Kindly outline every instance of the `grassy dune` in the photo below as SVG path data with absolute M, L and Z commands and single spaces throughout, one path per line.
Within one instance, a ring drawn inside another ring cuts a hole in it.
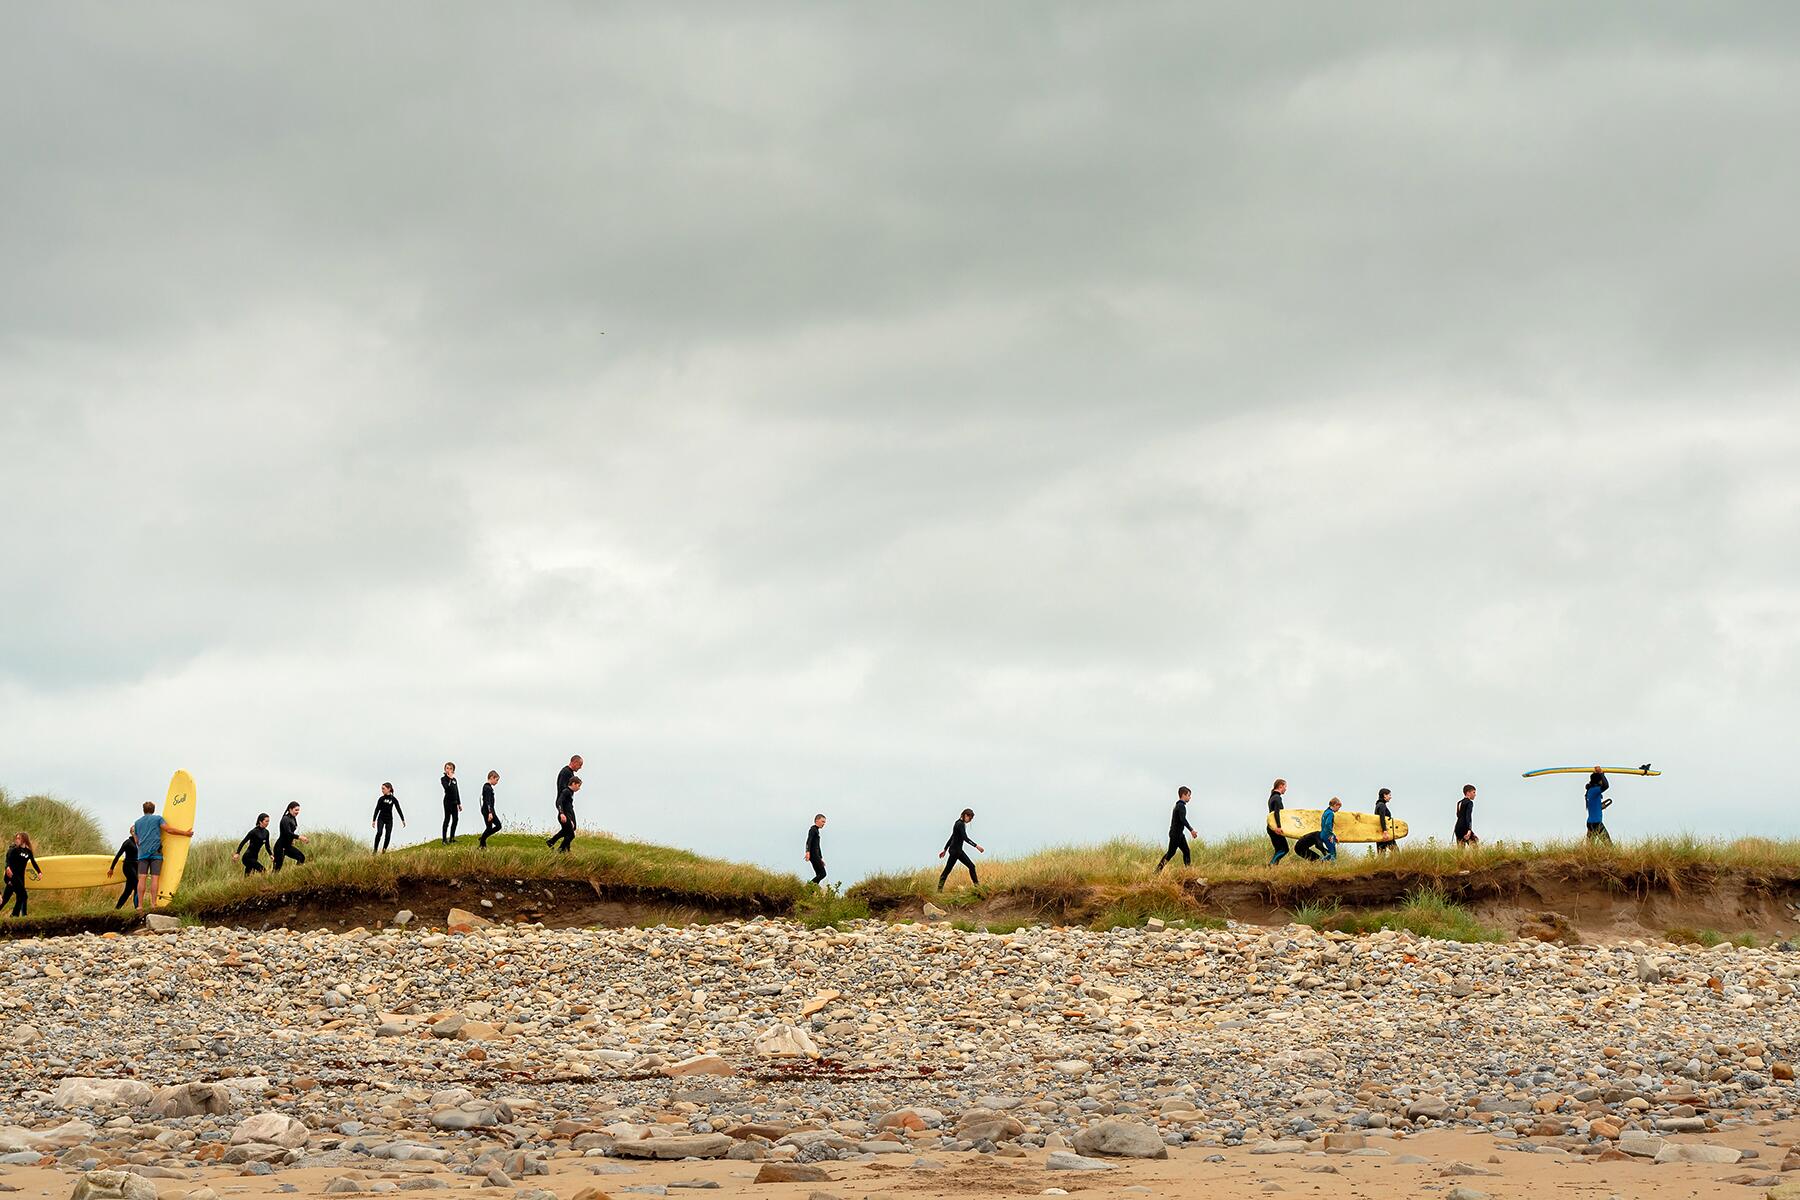
M 1660 884 L 1675 889 L 1714 870 L 1800 878 L 1800 842 L 1757 839 L 1713 843 L 1686 837 L 1660 838 L 1610 845 L 1579 840 L 1547 842 L 1491 842 L 1467 851 L 1428 841 L 1379 858 L 1365 846 L 1344 846 L 1336 863 L 1311 863 L 1289 857 L 1276 867 L 1267 864 L 1271 849 L 1266 837 L 1250 836 L 1194 843 L 1192 867 L 1175 862 L 1160 875 L 1154 871 L 1163 847 L 1122 838 L 1094 846 L 1059 847 L 1015 859 L 977 860 L 983 883 L 972 888 L 959 870 L 945 893 L 937 893 L 937 869 L 875 875 L 850 888 L 848 896 L 877 912 L 909 910 L 929 900 L 952 912 L 980 910 L 989 928 L 1003 928 L 1039 914 L 1078 910 L 1086 922 L 1099 928 L 1141 924 L 1152 916 L 1171 923 L 1208 924 L 1217 919 L 1202 902 L 1198 885 L 1247 884 L 1277 895 L 1300 885 L 1340 883 L 1349 891 L 1358 880 L 1384 876 L 1402 880 L 1410 889 L 1403 904 L 1353 914 L 1297 903 L 1292 909 L 1303 922 L 1357 933 L 1376 928 L 1403 928 L 1466 940 L 1490 940 L 1500 934 L 1477 923 L 1469 910 L 1446 899 L 1447 884 L 1467 874 L 1518 869 L 1553 878 Z
M 93 817 L 77 806 L 53 797 L 36 795 L 15 799 L 0 788 L 0 834 L 8 846 L 16 832 L 26 832 L 31 836 L 37 855 L 111 853 L 128 830 L 121 828 L 117 837 L 109 841 Z
M 674 894 L 698 902 L 764 898 L 791 906 L 804 889 L 797 878 L 672 848 L 599 836 L 578 837 L 569 855 L 552 853 L 538 834 L 500 834 L 483 851 L 470 836 L 447 848 L 433 841 L 373 856 L 365 842 L 338 833 L 312 834 L 313 841 L 301 848 L 309 856 L 305 866 L 244 878 L 231 853 L 233 843 L 204 841 L 195 845 L 189 871 L 172 908 L 178 912 L 201 912 L 249 899 L 306 889 L 378 889 L 408 877 L 510 878 L 524 880 L 593 879 L 615 889 Z

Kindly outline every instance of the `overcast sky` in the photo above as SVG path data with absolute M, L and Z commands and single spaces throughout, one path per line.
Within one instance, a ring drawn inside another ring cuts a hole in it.
M 1666 776 L 1615 784 L 1614 832 L 1796 833 L 1792 755 L 1800 709 L 1800 10 L 1784 5 L 1243 6 L 1050 4 L 975 5 L 9 5 L 0 16 L 0 785 L 77 799 L 117 828 L 181 766 L 197 776 L 203 831 L 237 836 L 257 811 L 301 799 L 310 826 L 364 829 L 380 781 L 394 781 L 418 836 L 436 829 L 440 762 L 459 762 L 472 809 L 480 774 L 500 769 L 503 817 L 548 825 L 556 767 L 585 752 L 584 825 L 795 869 L 810 816 L 824 809 L 833 876 L 930 861 L 964 804 L 991 855 L 1124 833 L 1158 839 L 1180 782 L 1203 834 L 1259 829 L 1270 779 L 1289 777 L 1291 805 L 1368 807 L 1384 784 L 1418 835 L 1447 835 L 1460 785 L 1478 783 L 1477 829 L 1491 837 L 1580 833 L 1580 779 L 1521 781 L 1534 766 L 1655 760 Z

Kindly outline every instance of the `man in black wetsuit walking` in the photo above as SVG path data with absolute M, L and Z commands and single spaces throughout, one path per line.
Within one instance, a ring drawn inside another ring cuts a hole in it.
M 406 823 L 403 811 L 390 782 L 383 782 L 373 813 L 372 827 L 375 831 L 372 853 L 380 853 L 390 846 L 396 813 L 403 827 Z
M 820 834 L 826 823 L 825 814 L 816 814 L 806 834 L 804 860 L 810 863 L 814 869 L 812 883 L 816 885 L 822 882 L 826 876 L 826 868 L 822 853 Z
M 947 859 L 938 884 L 938 891 L 943 891 L 950 873 L 959 862 L 967 868 L 973 885 L 978 884 L 976 866 L 966 853 L 965 845 L 974 845 L 978 852 L 985 853 L 985 849 L 968 838 L 966 826 L 974 817 L 974 810 L 965 808 L 953 826 L 950 836 L 938 857 Z
M 574 803 L 575 796 L 583 786 L 581 778 L 571 773 L 559 791 L 556 803 L 559 832 L 546 839 L 546 845 L 558 848 L 559 853 L 568 853 L 577 831 Z
M 109 880 L 123 861 L 124 886 L 115 905 L 115 910 L 120 909 L 128 898 L 134 902 L 134 910 L 141 910 L 141 898 L 138 881 L 137 846 L 135 829 L 129 833 L 116 852 L 109 866 L 108 875 Z
M 479 847 L 485 849 L 488 839 L 501 829 L 502 825 L 497 816 L 496 808 L 495 785 L 501 780 L 498 771 L 490 770 L 482 789 L 480 811 L 483 818 L 484 828 L 479 840 Z
M 1156 867 L 1157 874 L 1169 863 L 1177 852 L 1182 855 L 1184 866 L 1191 866 L 1191 852 L 1185 835 L 1198 835 L 1187 819 L 1187 806 L 1191 798 L 1191 789 L 1182 785 L 1178 790 L 1178 796 L 1170 820 L 1168 849 Z
M 440 781 L 443 789 L 444 820 L 441 835 L 442 844 L 454 844 L 461 809 L 459 785 L 455 777 L 455 764 L 447 761 L 444 765 L 444 773 Z

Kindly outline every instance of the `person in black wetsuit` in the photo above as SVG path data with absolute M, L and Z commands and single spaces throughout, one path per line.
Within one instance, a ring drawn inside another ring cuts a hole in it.
M 0 907 L 9 900 L 13 901 L 12 916 L 19 917 L 28 915 L 28 898 L 25 873 L 28 867 L 41 877 L 41 870 L 35 857 L 30 836 L 24 832 L 16 834 L 12 844 L 5 856 L 5 876 L 4 889 L 0 896 Z
M 1278 778 L 1274 781 L 1268 800 L 1268 811 L 1277 826 L 1281 825 L 1281 814 L 1285 808 L 1283 798 L 1287 789 L 1287 782 L 1283 779 Z M 1288 838 L 1270 828 L 1267 832 L 1274 851 L 1268 865 L 1277 865 L 1290 851 Z
M 375 831 L 372 853 L 381 853 L 391 845 L 394 820 L 397 813 L 403 827 L 406 823 L 403 810 L 394 792 L 392 782 L 384 782 L 381 786 L 381 792 L 377 799 L 372 818 L 372 827 Z
M 273 871 L 281 872 L 285 860 L 291 860 L 297 864 L 305 864 L 305 856 L 295 845 L 296 841 L 307 842 L 309 838 L 298 834 L 298 817 L 300 806 L 299 802 L 290 802 L 280 820 L 279 833 L 273 845 Z
M 567 789 L 571 780 L 584 766 L 584 761 L 582 755 L 573 755 L 566 766 L 559 771 L 556 787 L 556 793 L 560 800 L 562 792 Z
M 265 870 L 259 859 L 262 853 L 270 850 L 269 813 L 260 813 L 253 828 L 240 840 L 234 852 L 242 863 L 245 877 Z
M 575 796 L 583 786 L 580 776 L 571 774 L 566 783 L 559 791 L 556 804 L 559 831 L 546 840 L 546 846 L 558 847 L 560 853 L 568 853 L 577 831 L 574 803 Z
M 950 836 L 938 857 L 948 859 L 940 876 L 937 891 L 943 891 L 950 873 L 959 862 L 967 868 L 973 886 L 979 883 L 975 864 L 964 849 L 965 845 L 973 845 L 978 852 L 985 853 L 985 849 L 970 839 L 967 834 L 966 824 L 974 818 L 974 810 L 965 808 L 953 826 Z
M 1479 839 L 1472 829 L 1472 818 L 1473 806 L 1477 790 L 1474 785 L 1466 785 L 1462 790 L 1462 798 L 1457 802 L 1455 824 L 1453 832 L 1454 840 L 1464 848 L 1479 844 Z
M 816 814 L 806 834 L 804 860 L 812 865 L 814 869 L 812 883 L 817 885 L 825 879 L 827 872 L 822 853 L 820 834 L 826 823 L 825 814 Z
M 462 806 L 460 800 L 459 784 L 455 777 L 455 764 L 447 761 L 444 765 L 444 773 L 440 780 L 443 792 L 444 821 L 440 840 L 446 845 L 454 843 Z
M 109 880 L 119 867 L 122 859 L 124 864 L 124 886 L 115 906 L 115 910 L 120 909 L 128 898 L 134 902 L 134 910 L 141 910 L 141 898 L 139 894 L 136 833 L 134 829 L 120 845 L 108 869 Z
M 484 823 L 484 829 L 479 840 L 480 848 L 485 849 L 488 839 L 501 830 L 502 824 L 498 818 L 496 810 L 495 785 L 501 780 L 498 771 L 490 770 L 482 789 L 480 810 Z
M 1198 835 L 1187 819 L 1187 806 L 1191 797 L 1191 789 L 1182 785 L 1178 790 L 1178 797 L 1170 818 L 1169 839 L 1168 849 L 1155 869 L 1158 874 L 1169 863 L 1177 852 L 1182 855 L 1184 866 L 1192 866 L 1190 849 L 1185 835 Z
M 1391 797 L 1391 789 L 1381 788 L 1373 811 L 1379 820 L 1379 829 L 1384 838 L 1376 843 L 1375 848 L 1377 854 L 1397 852 L 1398 842 L 1389 832 L 1392 819 L 1389 804 Z

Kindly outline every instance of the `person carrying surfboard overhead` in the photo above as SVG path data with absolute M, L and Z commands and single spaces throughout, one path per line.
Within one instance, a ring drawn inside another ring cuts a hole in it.
M 484 828 L 479 840 L 479 847 L 485 849 L 488 839 L 503 828 L 496 811 L 495 785 L 501 780 L 498 771 L 490 770 L 481 791 L 480 811 L 483 818 Z
M 147 907 L 153 912 L 159 901 L 159 887 L 163 858 L 163 838 L 166 833 L 181 836 L 191 836 L 193 831 L 170 827 L 163 816 L 155 812 L 155 802 L 144 801 L 143 814 L 134 822 L 133 829 L 138 845 L 138 861 L 140 874 L 144 877 L 144 893 L 147 898 Z
M 1392 836 L 1391 829 L 1392 820 L 1389 805 L 1392 793 L 1390 789 L 1384 787 L 1378 790 L 1378 797 L 1374 807 L 1374 814 L 1378 817 L 1381 839 L 1375 845 L 1376 854 L 1397 852 L 1399 842 Z
M 310 841 L 306 836 L 298 834 L 298 817 L 301 806 L 299 802 L 289 802 L 280 821 L 279 832 L 273 847 L 273 871 L 279 874 L 286 860 L 291 860 L 297 864 L 305 864 L 306 858 L 294 843 Z
M 1467 847 L 1478 845 L 1480 840 L 1472 829 L 1472 813 L 1477 790 L 1474 785 L 1465 785 L 1462 791 L 1462 798 L 1457 802 L 1455 824 L 1453 832 L 1454 839 L 1460 846 Z
M 1604 810 L 1610 802 L 1604 799 L 1610 784 L 1603 768 L 1596 765 L 1585 787 L 1586 826 L 1587 838 L 1591 841 L 1599 840 L 1611 843 L 1610 835 L 1604 824 Z
M 1170 818 L 1169 841 L 1167 850 L 1155 869 L 1158 874 L 1172 859 L 1177 852 L 1182 855 L 1184 866 L 1192 866 L 1190 849 L 1185 835 L 1197 836 L 1197 832 L 1190 824 L 1187 817 L 1187 806 L 1191 798 L 1191 789 L 1186 786 L 1181 786 Z
M 978 852 L 985 853 L 985 849 L 967 837 L 967 825 L 975 816 L 972 809 L 965 808 L 954 824 L 949 838 L 937 857 L 942 858 L 948 857 L 938 883 L 938 892 L 943 891 L 950 873 L 959 862 L 968 869 L 972 885 L 978 885 L 976 866 L 966 853 L 965 845 L 974 845 Z
M 259 813 L 254 825 L 239 842 L 234 852 L 242 863 L 245 876 L 266 871 L 260 861 L 261 853 L 270 850 L 269 813 Z
M 446 845 L 454 843 L 462 805 L 460 801 L 459 784 L 455 777 L 455 763 L 446 761 L 443 768 L 444 772 L 440 780 L 443 791 L 444 820 L 440 840 Z
M 372 853 L 382 853 L 391 843 L 394 819 L 397 813 L 403 827 L 406 823 L 404 814 L 390 782 L 384 782 L 375 804 L 372 819 L 372 827 L 375 831 Z
M 109 879 L 124 860 L 124 886 L 115 906 L 115 910 L 120 909 L 128 898 L 134 902 L 134 910 L 141 909 L 141 892 L 138 885 L 139 870 L 138 866 L 137 843 L 135 832 L 129 833 L 116 852 L 108 869 Z
M 0 908 L 9 900 L 13 901 L 12 916 L 19 917 L 28 915 L 28 896 L 26 884 L 26 872 L 28 868 L 41 877 L 41 869 L 35 857 L 32 841 L 28 832 L 18 832 L 5 856 L 4 890 L 0 892 Z
M 1269 819 L 1276 827 L 1281 825 L 1281 814 L 1284 808 L 1283 798 L 1287 788 L 1287 782 L 1283 779 L 1277 778 L 1273 783 L 1268 802 Z M 1290 847 L 1286 837 L 1271 828 L 1267 830 L 1274 852 L 1268 865 L 1276 865 L 1289 853 Z

